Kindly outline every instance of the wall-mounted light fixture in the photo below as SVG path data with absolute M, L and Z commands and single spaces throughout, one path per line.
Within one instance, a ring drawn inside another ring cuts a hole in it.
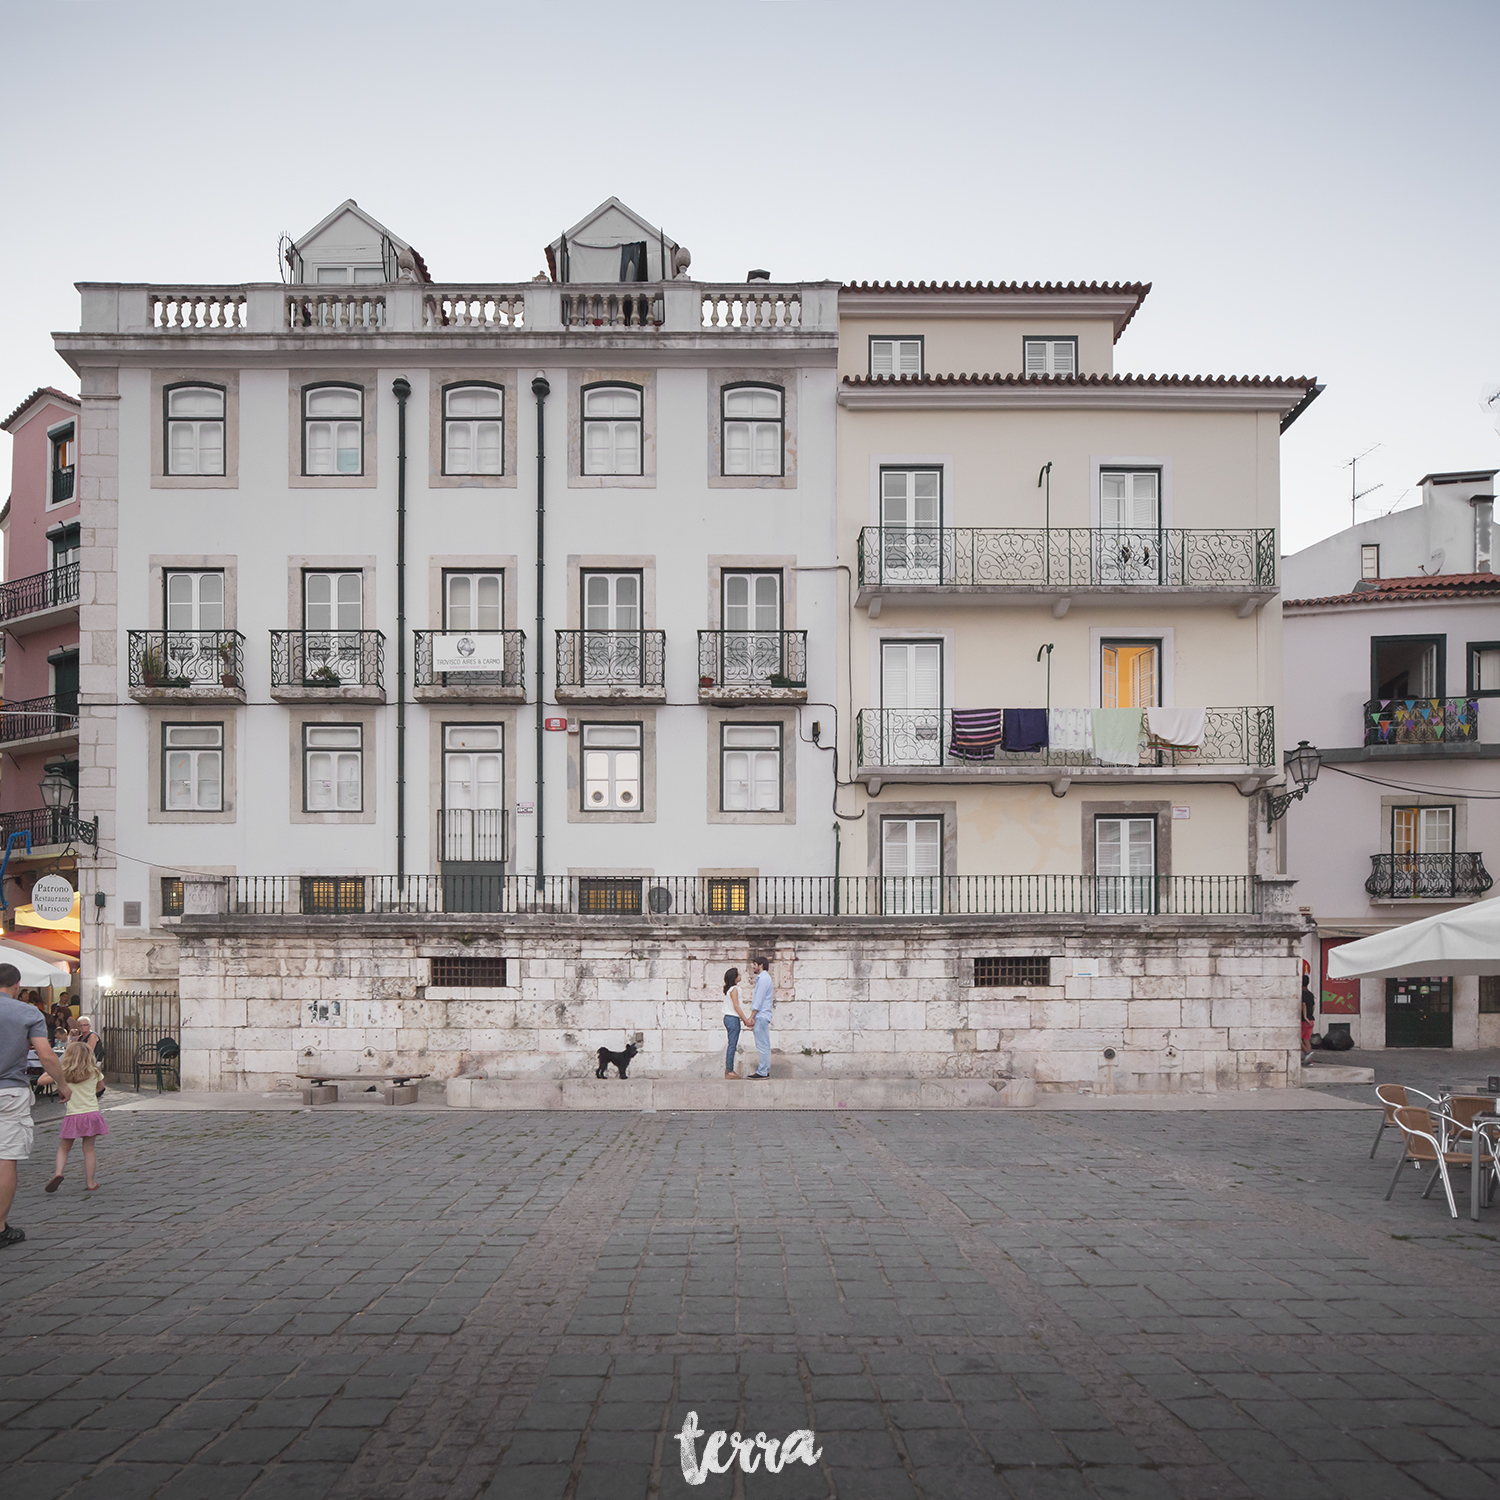
M 1321 753 L 1306 740 L 1301 740 L 1294 751 L 1285 757 L 1285 768 L 1296 785 L 1293 791 L 1268 798 L 1268 826 L 1273 826 L 1276 821 L 1282 817 L 1293 802 L 1301 799 L 1318 776 L 1321 765 Z

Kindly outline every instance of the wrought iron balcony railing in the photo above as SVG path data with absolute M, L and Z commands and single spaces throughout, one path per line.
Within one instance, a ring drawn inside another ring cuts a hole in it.
M 72 500 L 75 490 L 75 467 L 70 465 L 65 467 L 57 468 L 52 471 L 52 489 L 51 504 L 56 505 Z
M 12 620 L 22 616 L 77 603 L 79 595 L 80 564 L 75 561 L 37 574 L 0 584 L 0 620 Z
M 806 631 L 762 631 L 702 630 L 698 632 L 699 660 L 699 683 L 701 691 L 721 690 L 755 697 L 806 688 Z
M 1057 748 L 1049 746 L 1029 751 L 1006 751 L 1000 742 L 978 749 L 961 733 L 955 740 L 955 709 L 863 709 L 857 717 L 857 765 L 861 767 L 984 767 L 1023 769 L 1038 766 L 1100 766 L 1092 748 Z M 1268 706 L 1206 708 L 1202 742 L 1198 750 L 1151 749 L 1146 738 L 1139 762 L 1142 767 L 1216 765 L 1271 767 L 1277 764 L 1274 710 Z M 1003 712 L 994 728 L 994 735 L 1003 735 Z
M 0 846 L 16 833 L 29 832 L 33 849 L 44 846 L 65 844 L 77 840 L 78 829 L 76 808 L 41 807 L 0 813 Z
M 1028 586 L 1057 588 L 1166 586 L 1268 590 L 1276 588 L 1276 550 L 1274 529 L 1158 529 L 1124 530 L 1097 528 L 1016 529 L 882 526 L 865 528 L 860 532 L 858 565 L 860 587 L 912 584 L 940 586 Z
M 1472 698 L 1424 698 L 1412 699 L 1371 700 L 1364 705 L 1364 742 L 1365 746 L 1459 744 L 1477 744 L 1479 733 L 1477 700 Z
M 1476 853 L 1410 853 L 1372 855 L 1372 871 L 1365 883 L 1366 892 L 1375 899 L 1437 900 L 1477 898 L 1490 889 L 1493 882 L 1483 863 L 1483 855 Z
M 557 632 L 556 686 L 560 690 L 602 690 L 632 687 L 654 692 L 664 691 L 665 631 L 654 630 L 569 630 Z
M 524 645 L 525 633 L 519 630 L 499 631 L 451 632 L 445 634 L 465 636 L 475 641 L 484 660 L 498 652 L 502 665 L 497 670 L 434 671 L 434 637 L 443 636 L 443 631 L 414 631 L 415 641 L 413 684 L 416 688 L 471 687 L 523 689 L 525 681 Z
M 506 859 L 506 816 L 503 808 L 485 808 L 477 809 L 445 807 L 438 811 L 438 841 L 441 861 L 445 864 L 498 863 Z
M 670 918 L 910 916 L 916 918 L 1067 914 L 1142 916 L 1254 916 L 1261 908 L 1259 888 L 1249 875 L 1191 875 L 1140 877 L 1095 877 L 1080 875 L 991 875 L 930 877 L 728 876 L 581 877 L 445 872 L 439 875 L 381 876 L 226 876 L 221 908 L 231 914 L 262 916 L 438 913 L 484 911 L 567 915 Z
M 0 710 L 0 743 L 34 739 L 53 735 L 76 734 L 79 726 L 77 693 L 36 698 L 6 703 Z
M 220 630 L 197 631 L 151 630 L 128 632 L 129 688 L 242 688 L 244 683 L 244 638 L 238 631 Z
M 384 635 L 379 630 L 272 630 L 272 687 L 322 688 L 383 687 L 384 660 Z

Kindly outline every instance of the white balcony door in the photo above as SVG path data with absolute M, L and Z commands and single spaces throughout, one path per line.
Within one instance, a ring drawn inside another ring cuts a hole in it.
M 1096 818 L 1096 864 L 1097 910 L 1104 913 L 1149 913 L 1155 909 L 1155 819 L 1145 818 Z
M 887 819 L 882 823 L 882 910 L 890 914 L 927 914 L 941 911 L 942 819 Z
M 327 665 L 346 683 L 357 684 L 362 680 L 362 641 L 360 633 L 363 625 L 362 574 L 356 571 L 341 572 L 308 572 L 304 574 L 304 676 L 310 675 Z
M 1100 477 L 1100 530 L 1097 543 L 1097 568 L 1100 583 L 1154 584 L 1163 581 L 1160 557 L 1160 474 L 1153 471 L 1102 471 Z
M 503 575 L 499 573 L 450 573 L 445 577 L 445 623 L 447 631 L 454 633 L 497 631 L 502 628 L 503 610 Z
M 1453 809 L 1449 807 L 1412 807 L 1393 809 L 1393 854 L 1450 854 L 1454 851 L 1453 832 Z
M 220 572 L 173 571 L 165 574 L 165 656 L 170 676 L 209 680 L 220 676 L 217 636 L 206 639 L 199 633 L 223 631 L 224 626 L 224 575 Z
M 591 572 L 583 575 L 584 614 L 583 681 L 592 684 L 634 684 L 640 682 L 642 661 L 641 622 L 641 576 L 636 573 Z
M 886 470 L 881 473 L 881 580 L 888 583 L 941 581 L 943 552 L 941 528 L 941 476 L 938 470 Z
M 723 628 L 721 674 L 724 683 L 764 682 L 768 677 L 783 672 L 780 628 L 782 619 L 781 576 L 773 572 L 727 573 L 722 574 L 722 610 Z
M 450 862 L 499 862 L 503 857 L 503 762 L 502 729 L 499 725 L 449 726 L 444 731 L 443 861 Z
M 942 762 L 942 643 L 934 641 L 902 642 L 884 641 L 881 648 L 882 684 L 882 765 L 936 765 Z

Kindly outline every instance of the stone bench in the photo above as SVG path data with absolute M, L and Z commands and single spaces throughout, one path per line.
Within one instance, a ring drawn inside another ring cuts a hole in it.
M 379 1083 L 384 1100 L 388 1105 L 403 1105 L 417 1103 L 419 1082 L 431 1074 L 383 1074 L 359 1073 L 350 1075 L 320 1073 L 297 1075 L 298 1081 L 306 1086 L 301 1089 L 302 1103 L 310 1105 L 338 1103 L 338 1083 Z

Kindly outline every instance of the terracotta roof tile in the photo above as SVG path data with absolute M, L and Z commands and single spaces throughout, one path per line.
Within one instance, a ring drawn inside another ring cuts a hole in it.
M 52 387 L 44 386 L 36 389 L 21 402 L 0 424 L 0 430 L 9 430 L 10 425 L 29 407 L 40 398 L 46 396 L 55 397 L 71 407 L 80 407 L 79 397 L 71 396 Z
M 1500 575 L 1486 573 L 1421 575 L 1372 581 L 1370 586 L 1339 595 L 1284 600 L 1284 609 L 1302 606 L 1357 605 L 1415 602 L 1454 598 L 1489 598 L 1500 596 Z

